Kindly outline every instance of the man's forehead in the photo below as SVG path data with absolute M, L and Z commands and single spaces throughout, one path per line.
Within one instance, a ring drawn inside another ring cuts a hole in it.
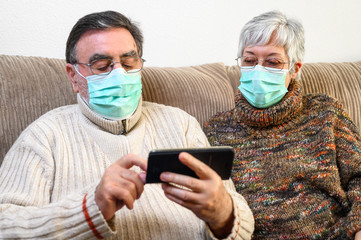
M 133 37 L 127 29 L 123 28 L 110 28 L 112 29 L 100 30 L 90 30 L 83 34 L 79 40 L 76 46 L 76 51 L 79 58 L 83 57 L 87 59 L 96 58 L 100 56 L 104 56 L 104 58 L 114 58 L 132 56 L 136 56 L 138 51 L 137 50 L 137 46 Z

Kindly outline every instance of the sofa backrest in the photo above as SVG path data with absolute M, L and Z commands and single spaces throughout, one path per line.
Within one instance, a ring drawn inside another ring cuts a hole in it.
M 60 106 L 74 103 L 76 99 L 74 94 L 72 94 L 72 88 L 65 71 L 64 60 L 35 57 L 28 57 L 0 55 L 0 149 L 0 163 L 10 147 L 25 127 L 47 111 Z
M 65 61 L 61 59 L 54 59 L 39 57 L 33 57 L 0 55 L 0 165 L 4 156 L 21 132 L 32 122 L 46 112 L 60 106 L 76 103 L 76 96 L 72 88 L 65 71 Z M 202 125 L 208 118 L 217 112 L 232 109 L 234 105 L 234 94 L 237 90 L 240 74 L 238 66 L 226 66 L 222 63 L 213 63 L 196 66 L 172 68 L 162 67 L 146 67 L 142 72 L 143 91 L 142 96 L 144 100 L 179 107 L 195 117 Z M 304 64 L 302 76 L 306 92 L 319 92 L 328 94 L 341 100 L 357 125 L 361 127 L 360 99 L 361 93 L 361 61 L 351 63 L 316 63 Z
M 48 111 L 60 106 L 76 103 L 76 95 L 73 91 L 65 71 L 65 60 L 35 57 L 0 55 L 0 154 L 0 164 L 6 153 L 19 135 L 29 124 Z M 142 73 L 143 90 L 142 94 L 143 100 L 179 107 L 195 117 L 201 123 L 217 112 L 234 108 L 233 89 L 229 82 L 226 70 L 223 62 L 190 67 L 169 68 L 151 67 L 145 67 Z

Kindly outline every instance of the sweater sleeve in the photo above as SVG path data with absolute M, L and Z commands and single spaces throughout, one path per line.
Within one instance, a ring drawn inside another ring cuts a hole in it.
M 240 240 L 251 239 L 254 229 L 254 218 L 252 212 L 243 196 L 236 192 L 234 185 L 231 179 L 223 182 L 229 193 L 232 199 L 234 212 L 233 213 L 235 218 L 231 234 L 226 239 L 238 239 Z M 211 238 L 216 239 L 212 233 Z
M 0 239 L 23 239 L 27 238 L 38 239 L 55 239 L 60 238 L 65 239 L 94 238 L 94 229 L 98 232 L 100 236 L 104 237 L 111 234 L 112 232 L 95 203 L 94 196 L 95 184 L 80 192 L 64 194 L 62 199 L 54 201 L 52 198 L 52 192 L 56 190 L 54 184 L 56 166 L 52 160 L 52 154 L 40 137 L 38 137 L 30 131 L 26 131 L 20 137 L 5 157 L 0 170 Z
M 354 124 L 348 115 L 339 106 L 337 113 L 337 117 L 335 121 L 336 156 L 341 180 L 342 187 L 346 192 L 346 198 L 348 201 L 347 205 L 350 207 L 350 210 L 345 218 L 341 218 L 337 224 L 336 229 L 340 227 L 342 232 L 347 233 L 348 237 L 353 238 L 356 232 L 361 231 L 361 139 L 359 129 Z
M 226 239 L 251 239 L 252 234 L 254 230 L 254 218 L 251 210 L 246 201 L 241 194 L 237 193 L 234 185 L 231 179 L 224 181 L 223 182 L 232 199 L 234 212 L 233 212 L 235 219 L 233 225 L 232 231 Z M 190 129 L 186 132 L 192 147 L 206 147 L 210 146 L 208 141 L 205 135 L 198 122 L 193 118 L 191 118 L 189 128 Z M 207 225 L 208 233 L 212 239 L 216 239 L 209 227 Z
M 188 147 L 210 147 L 210 145 L 200 125 L 196 119 L 194 117 L 190 116 L 189 117 L 189 123 L 186 130 L 186 136 L 188 144 Z

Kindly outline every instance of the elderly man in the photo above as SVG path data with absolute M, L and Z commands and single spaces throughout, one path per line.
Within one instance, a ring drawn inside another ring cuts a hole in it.
M 208 147 L 209 143 L 196 120 L 180 109 L 141 101 L 141 70 L 143 66 L 142 51 L 143 37 L 138 27 L 120 13 L 108 11 L 88 15 L 80 19 L 73 28 L 68 38 L 66 52 L 66 70 L 74 90 L 77 94 L 78 104 L 58 108 L 47 113 L 32 124 L 25 130 L 5 157 L 0 172 L 0 238 L 76 238 L 163 239 L 208 239 L 212 238 L 249 239 L 253 231 L 253 216 L 244 198 L 235 192 L 234 185 L 230 180 L 224 181 L 210 168 L 187 153 L 179 154 L 180 161 L 195 171 L 200 179 L 167 172 L 161 174 L 162 184 L 144 184 L 147 165 L 146 157 L 151 149 L 161 148 Z

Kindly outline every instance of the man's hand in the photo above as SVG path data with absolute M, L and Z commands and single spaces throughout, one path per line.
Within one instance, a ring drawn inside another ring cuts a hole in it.
M 195 213 L 195 215 L 206 222 L 212 230 L 216 237 L 222 238 L 228 236 L 233 226 L 234 217 L 233 214 L 233 205 L 232 200 L 229 194 L 226 190 L 219 175 L 207 165 L 187 153 L 183 152 L 179 155 L 179 160 L 193 170 L 200 179 L 193 178 L 188 176 L 167 172 L 162 173 L 160 177 L 162 181 L 167 182 L 167 184 L 162 184 L 162 186 L 166 196 L 171 200 L 189 209 Z M 180 188 L 168 183 L 174 183 L 188 188 L 189 190 Z
M 95 200 L 105 219 L 110 220 L 114 215 L 116 211 L 121 209 L 125 204 L 129 210 L 133 208 L 134 201 L 140 197 L 144 189 L 145 177 L 145 173 L 139 174 L 129 168 L 135 165 L 146 171 L 147 165 L 147 161 L 139 156 L 134 154 L 128 154 L 106 169 L 100 182 L 96 189 L 95 196 Z
M 355 236 L 355 240 L 361 240 L 361 231 L 360 231 L 356 233 Z

